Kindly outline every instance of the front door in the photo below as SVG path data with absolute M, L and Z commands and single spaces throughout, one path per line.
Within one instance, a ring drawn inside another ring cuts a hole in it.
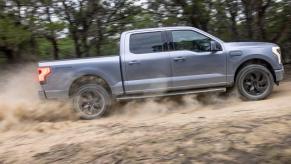
M 127 35 L 126 40 L 129 44 L 125 51 L 124 61 L 123 61 L 125 68 L 124 74 L 125 80 L 124 84 L 126 93 L 128 94 L 133 93 L 158 92 L 161 92 L 167 90 L 171 83 L 171 66 L 169 53 L 165 51 L 166 46 L 165 33 L 160 31 L 155 32 L 137 33 Z
M 217 86 L 226 84 L 226 54 L 222 51 L 211 51 L 211 46 L 210 42 L 212 39 L 204 35 L 192 30 L 180 30 L 178 31 L 171 31 L 167 34 L 170 36 L 171 44 L 172 51 L 170 52 L 172 71 L 173 69 L 173 82 L 172 87 L 177 88 L 197 88 Z

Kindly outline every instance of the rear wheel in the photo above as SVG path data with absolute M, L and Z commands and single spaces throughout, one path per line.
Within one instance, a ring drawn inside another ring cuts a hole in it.
M 73 94 L 73 105 L 75 110 L 82 120 L 83 119 L 94 119 L 103 116 L 110 107 L 111 105 L 111 98 L 107 91 L 102 86 L 95 84 L 86 84 L 82 86 Z
M 274 81 L 274 79 L 270 71 L 264 66 L 262 65 L 253 64 L 245 66 L 239 73 L 238 73 L 236 81 L 236 85 L 239 92 L 243 97 L 249 100 L 260 100 L 264 99 L 269 96 L 273 89 Z

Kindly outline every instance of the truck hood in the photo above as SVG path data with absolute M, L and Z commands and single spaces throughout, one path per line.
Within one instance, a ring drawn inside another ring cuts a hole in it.
M 231 49 L 239 47 L 271 47 L 275 46 L 273 47 L 277 46 L 276 44 L 265 42 L 227 42 L 226 44 L 225 42 L 225 46 L 228 48 L 232 48 Z

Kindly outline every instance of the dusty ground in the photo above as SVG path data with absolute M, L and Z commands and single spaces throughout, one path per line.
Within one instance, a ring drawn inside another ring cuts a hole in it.
M 132 103 L 120 108 L 116 107 L 115 112 L 109 117 L 91 121 L 78 121 L 70 116 L 66 116 L 52 111 L 63 109 L 62 105 L 50 106 L 48 113 L 35 115 L 29 119 L 29 114 L 12 114 L 8 117 L 2 114 L 2 129 L 0 137 L 0 163 L 130 163 L 291 163 L 291 71 L 288 71 L 289 75 L 281 85 L 275 89 L 271 97 L 264 101 L 250 102 L 242 102 L 234 95 L 226 99 L 210 95 L 200 101 L 194 96 L 185 97 L 178 101 L 163 100 L 159 103 L 153 101 Z M 38 105 L 36 110 L 46 110 L 47 106 Z M 53 118 L 48 115 L 53 115 Z

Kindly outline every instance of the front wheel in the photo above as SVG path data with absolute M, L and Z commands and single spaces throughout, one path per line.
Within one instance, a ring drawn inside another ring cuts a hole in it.
M 240 94 L 245 98 L 249 100 L 260 100 L 264 99 L 270 95 L 273 89 L 274 81 L 274 79 L 271 73 L 265 66 L 254 64 L 250 65 L 245 66 L 242 70 L 240 70 L 237 76 L 236 83 L 237 88 Z
M 108 109 L 110 108 L 111 104 L 111 98 L 107 91 L 102 86 L 95 84 L 86 84 L 82 86 L 74 93 L 73 98 L 73 106 L 75 110 L 80 117 L 82 119 L 86 119 L 88 120 L 97 118 L 103 116 Z

